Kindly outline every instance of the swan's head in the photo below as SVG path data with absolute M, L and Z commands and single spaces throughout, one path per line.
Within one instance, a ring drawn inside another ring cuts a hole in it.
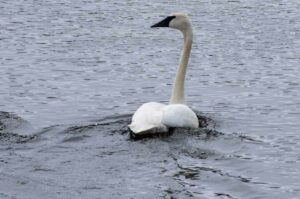
M 174 13 L 172 14 L 161 21 L 151 26 L 151 28 L 160 27 L 168 27 L 180 30 L 180 31 L 184 32 L 188 29 L 191 28 L 191 23 L 190 19 L 187 14 L 181 13 Z

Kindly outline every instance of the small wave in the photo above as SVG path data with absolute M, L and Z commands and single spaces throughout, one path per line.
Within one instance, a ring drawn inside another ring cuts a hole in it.
M 13 113 L 8 112 L 0 111 L 0 132 L 5 132 L 12 131 L 19 128 L 25 124 L 28 124 L 28 122 L 22 118 L 17 115 Z
M 5 142 L 24 143 L 33 140 L 37 136 L 33 135 L 25 135 L 21 133 L 29 130 L 30 124 L 25 120 L 17 115 L 13 113 L 8 112 L 0 111 L 0 140 L 1 142 Z

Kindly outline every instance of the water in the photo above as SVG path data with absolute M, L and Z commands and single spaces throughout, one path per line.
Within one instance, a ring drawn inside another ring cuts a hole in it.
M 300 120 L 300 21 L 300 2 L 295 0 L 239 1 L 135 1 L 39 1 L 0 1 L 0 110 L 9 112 L 0 114 L 0 198 L 206 198 L 300 198 L 300 138 L 299 134 Z M 180 54 L 182 38 L 178 32 L 168 29 L 149 29 L 151 25 L 173 11 L 183 11 L 190 14 L 194 28 L 194 43 L 186 80 L 186 98 L 190 106 L 212 120 L 209 127 L 195 132 L 178 131 L 168 137 L 156 138 L 133 141 L 128 138 L 126 127 L 132 114 L 140 104 L 150 101 L 167 103 Z

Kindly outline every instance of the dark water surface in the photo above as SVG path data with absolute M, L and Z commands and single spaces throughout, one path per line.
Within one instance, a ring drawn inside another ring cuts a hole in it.
M 300 198 L 300 21 L 300 0 L 204 1 L 110 1 L 100 0 L 52 1 L 12 0 L 0 2 L 0 199 L 77 198 L 252 198 L 284 198 L 295 199 Z M 194 28 L 194 43 L 186 81 L 186 98 L 189 105 L 211 119 L 208 127 L 196 131 L 176 130 L 171 136 L 133 141 L 129 139 L 126 127 L 132 114 L 140 104 L 150 101 L 168 102 L 172 83 L 179 59 L 183 36 L 171 29 L 149 29 L 151 25 L 173 11 L 183 11 L 190 14 Z

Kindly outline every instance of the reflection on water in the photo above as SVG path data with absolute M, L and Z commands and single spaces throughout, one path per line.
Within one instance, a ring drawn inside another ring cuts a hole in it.
M 8 111 L 0 113 L 0 198 L 96 198 L 100 195 L 104 198 L 191 198 L 299 198 L 300 140 L 299 136 L 300 102 L 299 89 L 300 39 L 300 4 L 297 0 L 285 1 L 178 1 L 120 2 L 91 0 L 87 1 L 6 1 L 0 3 L 0 80 L 0 111 Z M 166 29 L 153 30 L 148 27 L 171 12 L 180 10 L 190 13 L 194 28 L 194 43 L 186 81 L 186 98 L 190 106 L 211 118 L 215 123 L 199 132 L 177 130 L 171 136 L 133 141 L 128 138 L 126 126 L 129 122 L 131 113 L 142 103 L 152 101 L 167 103 L 180 54 L 182 39 L 177 31 Z

